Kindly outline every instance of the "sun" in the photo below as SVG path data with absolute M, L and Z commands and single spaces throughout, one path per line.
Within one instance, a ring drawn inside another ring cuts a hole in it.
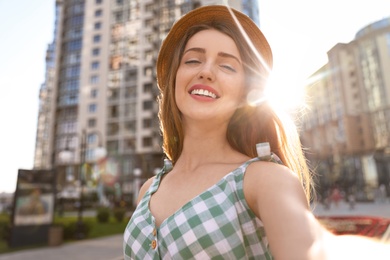
M 271 105 L 287 112 L 292 112 L 300 109 L 305 106 L 305 87 L 307 79 L 302 77 L 301 74 L 292 70 L 288 71 L 275 70 L 271 74 L 268 81 L 266 89 L 266 96 Z
M 252 105 L 258 105 L 266 101 L 273 107 L 277 110 L 281 110 L 290 114 L 293 114 L 305 107 L 305 90 L 304 90 L 307 80 L 301 76 L 303 74 L 295 72 L 291 70 L 290 71 L 274 70 L 270 75 L 265 91 L 256 90 L 249 92 L 247 98 L 247 102 Z

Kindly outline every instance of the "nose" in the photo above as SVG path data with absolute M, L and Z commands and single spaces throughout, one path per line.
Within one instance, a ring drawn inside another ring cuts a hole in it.
M 200 80 L 201 79 L 205 79 L 211 81 L 213 81 L 215 78 L 215 74 L 214 72 L 211 64 L 205 64 L 199 72 L 198 76 Z

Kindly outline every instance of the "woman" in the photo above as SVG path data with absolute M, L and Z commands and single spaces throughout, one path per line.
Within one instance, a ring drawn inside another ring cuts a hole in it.
M 325 259 L 335 256 L 343 257 L 336 249 L 342 239 L 337 239 L 323 228 L 311 213 L 309 206 L 311 185 L 310 176 L 302 151 L 296 130 L 280 118 L 263 98 L 265 83 L 272 65 L 272 53 L 266 39 L 256 25 L 244 14 L 224 6 L 206 6 L 191 11 L 174 24 L 162 45 L 157 62 L 157 78 L 160 91 L 160 117 L 164 151 L 167 157 L 163 170 L 144 184 L 140 192 L 139 203 L 125 231 L 124 238 L 124 254 L 126 259 Z M 357 241 L 371 246 L 377 244 L 362 238 L 353 237 Z M 256 105 L 249 104 L 248 99 L 255 100 Z

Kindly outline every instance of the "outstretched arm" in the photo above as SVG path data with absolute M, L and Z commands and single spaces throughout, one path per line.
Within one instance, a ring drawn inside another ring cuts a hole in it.
M 308 205 L 303 189 L 297 176 L 286 167 L 272 163 L 266 162 L 256 162 L 249 166 L 244 181 L 244 193 L 249 205 L 253 211 L 263 222 L 272 253 L 276 259 L 281 260 L 286 259 L 291 260 L 316 259 L 375 259 L 390 259 L 390 246 L 364 237 L 356 236 L 338 236 L 334 235 L 322 226 L 312 213 Z

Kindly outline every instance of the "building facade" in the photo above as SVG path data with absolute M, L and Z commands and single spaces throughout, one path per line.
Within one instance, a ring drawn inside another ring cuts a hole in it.
M 308 157 L 319 175 L 320 189 L 327 189 L 335 185 L 340 186 L 348 192 L 364 191 L 360 196 L 367 197 L 375 196 L 372 191 L 382 184 L 389 188 L 390 178 L 390 90 L 390 17 L 369 25 L 358 32 L 354 40 L 347 44 L 339 43 L 328 51 L 328 63 L 312 75 L 312 83 L 306 87 L 308 102 L 310 108 L 303 121 L 302 135 L 302 141 L 308 149 Z
M 222 0 L 205 0 L 201 1 L 181 0 L 56 0 L 56 27 L 54 40 L 47 52 L 47 71 L 46 80 L 41 89 L 34 168 L 39 169 L 56 168 L 58 177 L 58 190 L 69 189 L 79 186 L 81 177 L 85 178 L 87 186 L 110 186 L 115 194 L 126 193 L 134 193 L 134 178 L 147 178 L 153 176 L 162 165 L 164 156 L 161 147 L 162 140 L 157 116 L 158 112 L 155 64 L 161 42 L 175 21 L 185 13 L 202 5 L 223 4 Z M 232 0 L 228 4 L 240 10 L 244 9 L 258 21 L 257 1 L 244 1 Z M 108 154 L 103 158 L 98 158 L 96 152 L 98 147 L 104 147 Z M 62 157 L 64 151 L 71 152 L 71 156 Z M 140 176 L 135 176 L 134 172 L 141 172 Z

